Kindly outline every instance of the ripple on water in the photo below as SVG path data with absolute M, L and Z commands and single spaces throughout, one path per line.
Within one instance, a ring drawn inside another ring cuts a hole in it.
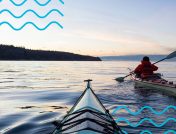
M 2 117 L 0 117 L 0 130 L 4 130 L 2 131 L 6 130 L 10 130 L 8 129 L 12 128 L 10 127 L 15 125 L 22 121 L 30 115 L 26 113 L 17 113 L 15 114 L 5 115 Z
M 147 91 L 134 89 L 133 83 L 127 79 L 124 83 L 117 83 L 112 79 L 123 76 L 129 73 L 128 67 L 132 68 L 139 63 L 135 62 L 122 61 L 116 62 L 47 62 L 37 61 L 35 62 L 31 61 L 27 62 L 23 61 L 19 62 L 10 62 L 1 62 L 0 71 L 1 74 L 0 79 L 0 132 L 4 132 L 7 134 L 48 134 L 56 127 L 51 123 L 57 119 L 62 119 L 63 116 L 75 102 L 85 88 L 84 79 L 92 78 L 94 81 L 92 82 L 93 88 L 100 99 L 111 112 L 118 106 L 126 105 L 131 111 L 138 111 L 142 106 L 148 105 L 159 111 L 163 110 L 167 105 L 176 105 L 176 99 L 173 98 L 152 90 Z M 136 124 L 142 119 L 147 117 L 159 123 L 169 117 L 175 117 L 176 115 L 174 110 L 170 110 L 161 116 L 157 116 L 153 114 L 148 110 L 144 110 L 137 116 L 130 115 L 124 110 L 122 110 L 112 116 L 114 116 L 114 118 L 125 117 L 132 123 Z M 125 122 L 120 122 L 120 124 L 125 131 L 138 134 L 137 133 L 148 129 L 155 134 L 162 133 L 167 130 L 176 128 L 175 122 L 168 122 L 163 128 L 156 128 L 150 122 L 145 122 L 136 128 L 131 127 Z M 175 77 L 176 68 L 170 65 L 176 63 L 161 63 L 160 68 L 164 73 L 164 77 L 176 82 Z

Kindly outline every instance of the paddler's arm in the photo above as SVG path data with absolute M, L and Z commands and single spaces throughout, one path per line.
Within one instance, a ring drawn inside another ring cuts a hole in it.
M 138 65 L 134 71 L 135 74 L 141 74 L 141 65 Z
M 157 66 L 152 64 L 152 69 L 153 71 L 157 71 L 158 69 L 158 67 Z

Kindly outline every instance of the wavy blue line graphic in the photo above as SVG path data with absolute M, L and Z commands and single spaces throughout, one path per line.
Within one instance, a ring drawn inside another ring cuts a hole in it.
M 128 134 L 126 131 L 122 130 L 122 131 L 124 134 Z
M 34 0 L 34 2 L 35 2 L 40 6 L 45 6 L 49 4 L 52 0 L 49 0 L 44 3 L 40 3 L 38 0 Z M 10 0 L 11 3 L 16 6 L 20 6 L 24 5 L 27 1 L 27 0 L 22 1 L 24 2 L 18 3 L 17 3 L 12 0 Z M 64 1 L 62 0 L 57 0 L 62 4 L 64 4 Z M 0 0 L 1 3 L 3 0 Z
M 170 133 L 175 134 L 176 134 L 176 131 L 174 130 L 168 130 L 163 133 L 164 134 L 172 134 Z M 148 130 L 144 130 L 140 132 L 140 134 L 144 134 L 149 133 L 147 134 L 152 134 L 152 132 Z M 124 134 L 128 134 L 128 132 L 127 132 L 123 130 L 122 130 Z
M 0 11 L 0 14 L 7 12 L 8 13 L 15 18 L 19 19 L 20 18 L 21 18 L 25 15 L 30 12 L 34 14 L 39 18 L 45 18 L 51 14 L 53 12 L 55 12 L 62 16 L 64 16 L 64 14 L 57 9 L 53 9 L 49 11 L 49 12 L 44 15 L 43 16 L 38 14 L 33 10 L 30 9 L 25 11 L 25 12 L 20 15 L 18 15 L 18 16 L 13 14 L 10 10 L 6 9 L 4 9 Z
M 45 26 L 46 27 L 40 28 L 36 25 L 36 24 L 32 22 L 28 22 L 24 23 L 21 27 L 17 28 L 16 28 L 13 26 L 8 22 L 4 21 L 5 22 L 0 22 L 0 27 L 1 25 L 5 25 L 5 24 L 12 28 L 13 30 L 17 31 L 21 30 L 27 25 L 32 25 L 38 30 L 42 31 L 47 29 L 50 25 L 55 24 L 59 26 L 59 27 L 63 29 L 63 27 L 59 22 L 53 21 L 52 21 Z
M 174 130 L 169 130 L 165 132 L 163 133 L 165 134 L 169 134 L 167 133 L 171 134 L 170 133 L 176 134 L 176 131 Z
M 144 130 L 140 132 L 140 134 L 144 134 L 149 133 L 147 134 L 152 134 L 152 132 L 148 130 Z
M 164 110 L 160 112 L 156 111 L 151 107 L 150 106 L 146 106 L 142 107 L 139 111 L 135 112 L 134 112 L 127 108 L 127 106 L 119 106 L 111 113 L 114 114 L 118 111 L 122 109 L 125 109 L 129 114 L 133 115 L 137 115 L 141 113 L 144 109 L 148 109 L 153 113 L 157 115 L 161 115 L 168 111 L 169 109 L 173 109 L 176 110 L 176 106 L 175 106 L 169 105 L 171 106 L 167 106 Z
M 149 122 L 156 127 L 162 127 L 163 126 L 170 121 L 172 121 L 176 122 L 176 118 L 167 118 L 163 123 L 159 124 L 155 123 L 152 119 L 148 118 L 141 119 L 139 122 L 140 123 L 134 124 L 130 123 L 130 121 L 128 119 L 124 118 L 119 118 L 114 121 L 118 122 L 116 123 L 125 122 L 130 126 L 133 127 L 137 127 L 141 125 L 143 122 L 148 121 Z

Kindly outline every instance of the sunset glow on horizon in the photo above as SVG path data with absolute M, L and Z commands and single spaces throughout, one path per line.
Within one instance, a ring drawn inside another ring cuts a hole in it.
M 22 31 L 15 31 L 6 25 L 0 26 L 0 44 L 4 44 L 18 46 L 23 46 L 27 48 L 34 49 L 52 50 L 69 52 L 87 55 L 100 56 L 105 56 L 145 54 L 167 54 L 175 50 L 176 50 L 176 29 L 175 31 L 176 23 L 176 0 L 162 0 L 158 1 L 148 0 L 125 0 L 127 1 L 119 0 L 113 0 L 109 1 L 105 0 L 88 0 L 90 1 L 82 0 L 73 1 L 65 0 L 65 5 L 56 5 L 57 0 L 53 0 L 49 6 L 40 8 L 32 4 L 26 4 L 26 9 L 33 8 L 40 14 L 45 14 L 48 10 L 49 7 L 58 8 L 64 13 L 64 17 L 59 17 L 54 13 L 48 16 L 46 22 L 53 19 L 58 19 L 59 21 L 64 27 L 62 30 L 55 25 L 51 25 L 46 31 L 39 31 L 31 26 L 26 26 Z M 21 19 L 15 19 L 7 13 L 1 14 L 0 21 L 10 21 L 17 27 L 25 21 L 35 19 L 36 24 L 40 25 L 41 19 L 35 17 L 31 14 Z M 19 15 L 24 11 L 24 7 L 19 7 L 18 12 L 12 4 L 7 1 L 0 2 L 0 9 L 4 8 L 3 4 L 10 8 L 10 10 Z M 45 25 L 42 22 L 41 26 Z

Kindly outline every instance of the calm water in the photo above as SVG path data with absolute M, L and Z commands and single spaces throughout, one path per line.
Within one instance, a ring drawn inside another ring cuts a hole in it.
M 18 62 L 14 61 L 0 61 L 0 133 L 11 134 L 48 134 L 55 128 L 52 124 L 53 121 L 57 119 L 61 119 L 73 104 L 85 88 L 85 83 L 82 81 L 89 78 L 95 80 L 92 82 L 93 88 L 100 99 L 111 112 L 118 106 L 127 106 L 132 111 L 137 111 L 142 107 L 147 105 L 152 107 L 157 111 L 161 111 L 169 105 L 176 105 L 176 99 L 170 96 L 151 90 L 147 91 L 134 89 L 133 83 L 129 80 L 128 80 L 123 83 L 119 84 L 114 81 L 113 78 L 123 76 L 128 73 L 128 67 L 132 68 L 139 62 L 128 62 L 124 61 L 114 62 L 40 62 L 22 61 Z M 133 124 L 137 124 L 142 119 L 147 118 L 151 118 L 155 123 L 160 124 L 164 122 L 168 118 L 176 118 L 176 111 L 170 109 L 164 114 L 159 116 L 154 114 L 149 110 L 145 110 L 140 114 L 134 117 L 124 110 L 118 111 L 114 116 L 114 118 L 123 117 L 127 119 Z M 138 128 L 131 127 L 124 122 L 120 122 L 119 125 L 124 127 L 121 128 L 129 133 L 139 133 L 143 130 L 149 130 L 153 133 L 163 133 L 169 129 L 176 130 L 176 122 L 170 120 L 161 128 L 156 127 L 147 121 L 143 122 Z M 165 78 L 176 82 L 176 63 L 172 62 L 165 62 L 157 64 L 160 68 L 159 72 L 162 72 Z

